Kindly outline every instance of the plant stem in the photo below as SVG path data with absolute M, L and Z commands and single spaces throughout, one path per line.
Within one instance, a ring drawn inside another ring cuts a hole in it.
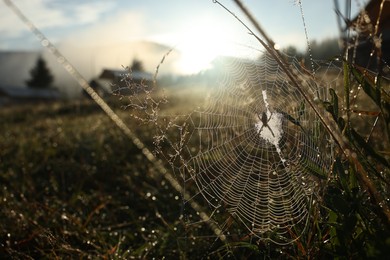
M 366 170 L 358 160 L 357 158 L 357 154 L 347 140 L 339 130 L 337 124 L 322 110 L 313 102 L 314 98 L 310 98 L 301 86 L 304 82 L 303 79 L 294 73 L 285 62 L 283 57 L 274 47 L 275 44 L 272 40 L 261 27 L 259 23 L 256 20 L 244 6 L 240 0 L 233 0 L 243 12 L 262 36 L 266 42 L 255 35 L 253 31 L 234 14 L 219 2 L 215 1 L 236 18 L 259 42 L 272 56 L 281 67 L 291 81 L 293 86 L 295 87 L 310 105 L 317 115 L 326 129 L 336 142 L 350 162 L 354 165 L 357 170 L 359 182 L 369 193 L 371 197 L 371 201 L 377 205 L 381 205 L 382 213 L 380 215 L 384 222 L 390 227 L 390 209 L 371 181 Z

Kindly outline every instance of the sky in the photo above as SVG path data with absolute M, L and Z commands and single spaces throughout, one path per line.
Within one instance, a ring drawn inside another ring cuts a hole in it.
M 143 41 L 151 41 L 173 47 L 181 52 L 182 58 L 180 65 L 183 72 L 192 72 L 203 66 L 217 55 L 231 55 L 239 52 L 237 46 L 256 49 L 256 44 L 245 28 L 229 13 L 211 0 L 81 0 L 12 0 L 14 4 L 46 35 L 51 42 L 70 53 L 83 48 L 99 48 L 99 46 L 114 46 L 128 42 Z M 244 3 L 271 37 L 281 48 L 293 45 L 302 50 L 306 48 L 305 28 L 303 25 L 300 6 L 293 0 L 245 0 Z M 301 0 L 302 4 L 307 33 L 310 40 L 318 41 L 339 36 L 333 0 Z M 25 50 L 39 50 L 43 48 L 38 40 L 6 5 L 4 0 L 0 0 L 0 51 Z M 230 0 L 220 0 L 223 4 L 249 25 L 244 16 Z M 364 6 L 364 0 L 355 0 L 353 4 L 353 13 L 360 6 Z M 121 63 L 120 54 L 116 54 L 116 61 Z M 340 4 L 344 5 L 345 0 L 340 0 Z

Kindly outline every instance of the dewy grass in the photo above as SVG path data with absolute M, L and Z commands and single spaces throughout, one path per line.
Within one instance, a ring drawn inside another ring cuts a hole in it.
M 2 182 L 0 219 L 1 256 L 15 259 L 68 257 L 73 258 L 146 258 L 151 257 L 164 258 L 174 258 L 196 256 L 212 251 L 222 245 L 212 237 L 203 237 L 209 232 L 207 226 L 201 223 L 188 228 L 182 218 L 181 195 L 173 190 L 165 179 L 156 176 L 146 160 L 109 121 L 94 104 L 87 101 L 81 105 L 87 113 L 79 113 L 77 104 L 54 104 L 49 107 L 32 105 L 16 109 L 2 110 L 1 115 L 3 133 L 0 138 L 1 154 L 0 178 Z M 154 130 L 147 126 L 133 126 L 143 139 L 150 140 Z M 186 209 L 186 220 L 193 222 L 198 221 L 197 212 Z M 126 119 L 126 113 L 119 111 Z
M 235 238 L 231 236 L 228 244 L 221 244 L 203 223 L 199 223 L 197 213 L 186 207 L 184 212 L 180 194 L 174 191 L 164 179 L 156 176 L 146 160 L 138 151 L 105 116 L 101 114 L 94 103 L 86 101 L 81 103 L 55 104 L 45 106 L 27 105 L 21 108 L 0 110 L 2 133 L 0 137 L 0 175 L 1 187 L 0 231 L 1 245 L 0 254 L 5 257 L 18 259 L 68 257 L 73 258 L 90 257 L 109 258 L 154 257 L 179 258 L 211 254 L 217 258 L 229 255 L 282 257 L 295 256 L 329 257 L 338 256 L 382 256 L 388 249 L 389 229 L 376 216 L 378 207 L 372 204 L 363 189 L 359 186 L 355 169 L 340 157 L 334 164 L 332 173 L 335 177 L 328 184 L 320 210 L 314 213 L 305 233 L 292 246 L 277 246 L 253 240 L 248 237 Z M 116 110 L 137 133 L 151 145 L 155 129 L 147 125 L 139 125 L 127 118 L 129 111 Z M 388 171 L 384 168 L 378 173 L 373 173 L 385 196 Z M 367 167 L 376 162 L 376 156 L 370 156 Z M 238 225 L 228 223 L 233 230 L 243 228 Z M 378 177 L 386 178 L 384 183 Z
M 1 254 L 17 258 L 50 258 L 58 256 L 81 257 L 91 256 L 100 257 L 112 257 L 119 252 L 124 255 L 135 256 L 157 255 L 176 258 L 180 254 L 175 248 L 175 238 L 183 228 L 179 222 L 180 204 L 170 203 L 178 194 L 169 189 L 165 180 L 151 178 L 151 169 L 134 146 L 129 145 L 117 129 L 109 123 L 108 119 L 99 113 L 79 115 L 73 111 L 61 116 L 55 115 L 49 117 L 38 112 L 31 106 L 24 110 L 2 113 L 3 131 L 0 142 L 1 148 L 1 179 L 2 185 L 0 218 Z M 18 122 L 12 122 L 14 117 L 19 117 Z M 25 111 L 34 111 L 32 117 Z M 149 130 L 143 130 L 146 136 Z

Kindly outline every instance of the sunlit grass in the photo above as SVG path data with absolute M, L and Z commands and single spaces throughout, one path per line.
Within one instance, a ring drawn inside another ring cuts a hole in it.
M 175 191 L 164 178 L 158 175 L 150 163 L 131 142 L 100 110 L 92 101 L 85 100 L 68 103 L 34 104 L 4 108 L 0 112 L 2 131 L 0 138 L 0 167 L 1 197 L 0 222 L 1 256 L 17 259 L 42 258 L 163 258 L 197 258 L 208 255 L 217 258 L 229 255 L 251 257 L 330 257 L 383 256 L 386 252 L 390 239 L 387 225 L 377 218 L 379 206 L 372 204 L 364 189 L 358 183 L 356 171 L 350 164 L 337 157 L 332 169 L 332 179 L 324 189 L 325 194 L 319 212 L 314 212 L 306 231 L 298 240 L 287 246 L 278 246 L 245 236 L 236 235 L 241 227 L 237 222 L 230 225 L 228 212 L 222 212 L 226 218 L 213 220 L 222 225 L 228 224 L 231 232 L 226 245 L 213 235 L 206 224 L 199 222 L 198 214 L 182 201 L 182 195 Z M 190 112 L 188 108 L 196 108 L 202 105 L 204 100 L 204 90 L 187 88 L 179 91 L 172 89 L 166 92 L 169 102 L 161 105 L 160 119 L 169 119 L 168 115 L 182 115 Z M 134 112 L 131 107 L 123 108 L 130 103 L 125 97 L 120 100 L 116 96 L 109 103 L 125 122 L 150 149 L 154 150 L 153 138 L 156 134 L 155 126 L 147 122 L 141 123 L 131 116 Z M 386 198 L 387 184 L 373 175 L 376 182 Z M 383 176 L 388 172 L 379 162 L 377 167 Z M 195 186 L 188 181 L 186 189 L 196 193 Z M 380 130 L 376 130 L 372 139 L 377 140 Z M 370 162 L 375 163 L 376 157 L 369 157 Z M 207 204 L 198 196 L 203 205 L 207 209 Z M 365 127 L 354 122 L 354 127 Z
M 149 254 L 155 256 L 178 257 L 176 238 L 183 228 L 179 220 L 180 211 L 179 194 L 175 193 L 164 180 L 152 177 L 153 170 L 147 161 L 122 133 L 91 103 L 82 107 L 84 112 L 78 112 L 78 106 L 73 104 L 44 106 L 26 106 L 22 108 L 8 109 L 1 113 L 3 130 L 0 141 L 1 149 L 1 216 L 0 232 L 2 248 L 0 254 L 21 258 L 87 257 L 144 256 Z M 148 135 L 148 129 L 142 129 L 137 125 L 137 132 Z

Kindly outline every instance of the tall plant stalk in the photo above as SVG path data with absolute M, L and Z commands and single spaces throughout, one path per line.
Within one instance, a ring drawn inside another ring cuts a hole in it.
M 372 202 L 378 205 L 382 205 L 381 209 L 382 209 L 380 216 L 387 225 L 390 226 L 390 210 L 382 197 L 369 177 L 368 173 L 363 165 L 359 162 L 357 153 L 348 140 L 339 129 L 336 122 L 326 113 L 324 109 L 320 109 L 320 105 L 314 101 L 314 98 L 308 96 L 308 94 L 302 88 L 303 79 L 297 76 L 295 72 L 288 66 L 280 52 L 274 48 L 275 44 L 274 42 L 261 27 L 259 23 L 240 0 L 233 0 L 239 8 L 245 15 L 264 39 L 263 40 L 259 37 L 239 18 L 222 4 L 218 1 L 214 1 L 226 10 L 238 20 L 257 40 L 272 56 L 281 67 L 291 81 L 292 85 L 299 91 L 314 111 L 321 121 L 323 125 L 335 141 L 349 161 L 354 165 L 357 173 L 360 184 L 369 192 Z M 344 73 L 349 73 L 345 71 Z

